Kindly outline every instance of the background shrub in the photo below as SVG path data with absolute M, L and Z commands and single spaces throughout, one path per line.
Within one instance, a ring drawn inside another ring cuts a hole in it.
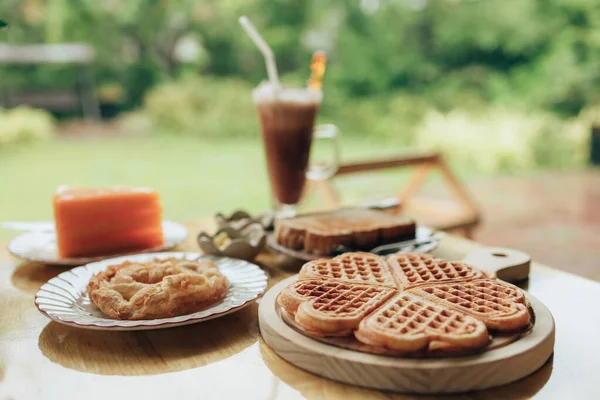
M 325 95 L 319 122 L 337 123 L 344 136 L 375 138 L 402 146 L 415 144 L 441 149 L 453 157 L 485 170 L 517 170 L 539 166 L 575 166 L 585 162 L 587 148 L 585 112 L 600 104 L 600 10 L 597 0 L 548 0 L 420 1 L 248 0 L 235 2 L 214 0 L 42 1 L 1 0 L 0 17 L 11 23 L 11 28 L 0 31 L 1 42 L 18 43 L 87 42 L 97 53 L 93 67 L 98 93 L 103 101 L 118 101 L 128 113 L 123 124 L 136 130 L 165 134 L 210 138 L 241 138 L 258 133 L 258 122 L 250 92 L 266 75 L 262 56 L 238 24 L 237 17 L 247 14 L 274 49 L 282 81 L 303 86 L 308 78 L 311 53 L 319 48 L 326 51 L 329 59 L 324 84 Z M 73 85 L 72 71 L 61 67 L 19 68 L 0 67 L 2 86 L 55 89 Z M 16 134 L 11 130 L 3 140 Z
M 0 109 L 0 148 L 17 143 L 26 143 L 36 141 L 49 139 L 53 137 L 55 126 L 54 120 L 50 114 L 45 111 L 22 106 L 9 110 Z
M 206 138 L 242 137 L 256 134 L 258 128 L 256 116 L 251 96 L 252 87 L 245 82 L 230 79 L 223 80 L 207 77 L 187 76 L 177 81 L 163 84 L 151 90 L 146 97 L 144 103 L 144 109 L 156 132 L 178 135 L 189 135 Z
M 488 172 L 527 170 L 542 166 L 564 167 L 582 165 L 588 157 L 589 125 L 582 119 L 562 120 L 548 113 L 526 113 L 514 110 L 491 108 L 475 114 L 471 111 L 457 109 L 447 113 L 436 111 L 428 112 L 421 125 L 417 128 L 416 135 L 418 145 L 424 148 L 439 150 L 451 159 L 457 160 L 473 168 Z
M 324 90 L 329 94 L 349 100 L 401 95 L 420 97 L 432 107 L 446 112 L 457 107 L 469 108 L 480 103 L 553 112 L 564 117 L 572 117 L 588 106 L 599 103 L 600 75 L 600 8 L 595 0 L 561 0 L 409 1 L 253 0 L 237 1 L 144 0 L 114 1 L 81 0 L 76 2 L 3 0 L 0 4 L 0 17 L 19 22 L 0 32 L 0 42 L 20 43 L 86 42 L 93 46 L 97 54 L 94 66 L 98 86 L 119 82 L 122 86 L 124 106 L 131 109 L 141 104 L 147 92 L 160 83 L 191 73 L 214 78 L 234 78 L 253 86 L 266 77 L 262 56 L 237 23 L 239 15 L 248 15 L 273 48 L 281 75 L 298 77 L 297 83 L 304 83 L 309 73 L 310 54 L 317 49 L 324 49 L 330 57 Z M 0 68 L 4 81 L 16 86 L 59 87 L 72 84 L 72 74 L 53 69 Z

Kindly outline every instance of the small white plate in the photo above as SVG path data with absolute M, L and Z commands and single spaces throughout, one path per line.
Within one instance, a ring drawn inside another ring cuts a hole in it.
M 163 231 L 165 242 L 162 246 L 135 252 L 123 253 L 94 257 L 59 258 L 56 240 L 56 233 L 53 231 L 41 231 L 29 232 L 22 234 L 11 241 L 8 247 L 8 251 L 14 256 L 24 260 L 43 263 L 52 265 L 71 266 L 76 266 L 124 255 L 165 251 L 172 249 L 185 240 L 188 234 L 186 227 L 178 223 L 171 221 L 163 221 Z
M 241 260 L 223 257 L 206 256 L 191 252 L 167 252 L 121 257 L 88 264 L 62 273 L 42 286 L 36 294 L 35 303 L 39 311 L 49 318 L 59 323 L 82 328 L 100 330 L 142 330 L 166 328 L 190 324 L 212 319 L 234 312 L 256 301 L 265 291 L 268 281 L 266 273 L 257 265 Z M 229 281 L 229 288 L 226 296 L 223 300 L 204 310 L 186 315 L 168 318 L 148 320 L 118 320 L 107 317 L 90 301 L 86 289 L 87 284 L 93 275 L 104 270 L 110 265 L 117 264 L 127 260 L 143 262 L 156 258 L 164 259 L 171 257 L 183 258 L 189 260 L 205 259 L 212 260 Z

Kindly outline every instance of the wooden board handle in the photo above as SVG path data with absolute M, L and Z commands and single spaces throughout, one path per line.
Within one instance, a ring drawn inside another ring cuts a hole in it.
M 463 261 L 485 271 L 498 278 L 508 282 L 514 282 L 527 279 L 529 275 L 530 265 L 531 260 L 530 256 L 522 252 L 511 249 L 496 247 L 487 247 L 470 252 Z

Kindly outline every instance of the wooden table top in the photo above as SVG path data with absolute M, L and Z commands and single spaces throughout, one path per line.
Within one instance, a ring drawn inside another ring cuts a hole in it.
M 102 332 L 68 327 L 49 320 L 37 311 L 33 302 L 35 292 L 47 280 L 66 269 L 31 263 L 20 263 L 1 250 L 0 255 L 0 400 L 41 399 L 163 399 L 178 398 L 227 399 L 274 399 L 321 398 L 366 399 L 425 399 L 429 397 L 383 393 L 342 384 L 312 375 L 287 363 L 270 350 L 260 338 L 257 320 L 257 304 L 232 314 L 199 324 L 163 330 L 131 332 Z M 600 284 L 534 263 L 528 283 L 524 287 L 548 306 L 555 318 L 556 328 L 555 355 L 537 372 L 521 381 L 494 389 L 455 396 L 445 396 L 444 399 L 489 399 L 524 398 L 593 398 L 598 386 L 600 364 L 600 312 L 596 309 L 600 295 Z M 270 285 L 296 272 L 300 264 L 287 262 L 280 255 L 260 254 L 258 261 L 270 275 Z M 480 245 L 455 236 L 447 236 L 435 253 L 444 258 L 459 259 Z M 190 224 L 192 233 L 213 227 L 209 221 Z M 192 236 L 182 249 L 196 251 Z

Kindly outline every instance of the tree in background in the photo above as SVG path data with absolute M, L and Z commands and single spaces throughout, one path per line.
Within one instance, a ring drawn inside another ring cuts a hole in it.
M 89 43 L 97 50 L 96 73 L 99 83 L 116 82 L 123 86 L 130 107 L 140 106 L 147 90 L 162 81 L 176 79 L 188 73 L 219 77 L 235 77 L 255 84 L 265 77 L 264 65 L 260 54 L 238 25 L 237 17 L 247 14 L 272 46 L 282 75 L 290 82 L 299 83 L 305 81 L 311 52 L 319 47 L 327 50 L 330 61 L 325 86 L 334 107 L 343 99 L 371 99 L 402 94 L 442 110 L 486 104 L 546 110 L 565 116 L 575 115 L 587 105 L 597 103 L 600 79 L 600 7 L 596 0 L 271 0 L 226 1 L 222 0 L 105 0 L 4 0 L 0 5 L 0 15 L 15 16 L 13 26 L 5 35 L 10 42 L 43 42 L 80 41 Z M 59 81 L 55 75 L 28 73 L 27 81 L 39 80 L 44 85 Z

